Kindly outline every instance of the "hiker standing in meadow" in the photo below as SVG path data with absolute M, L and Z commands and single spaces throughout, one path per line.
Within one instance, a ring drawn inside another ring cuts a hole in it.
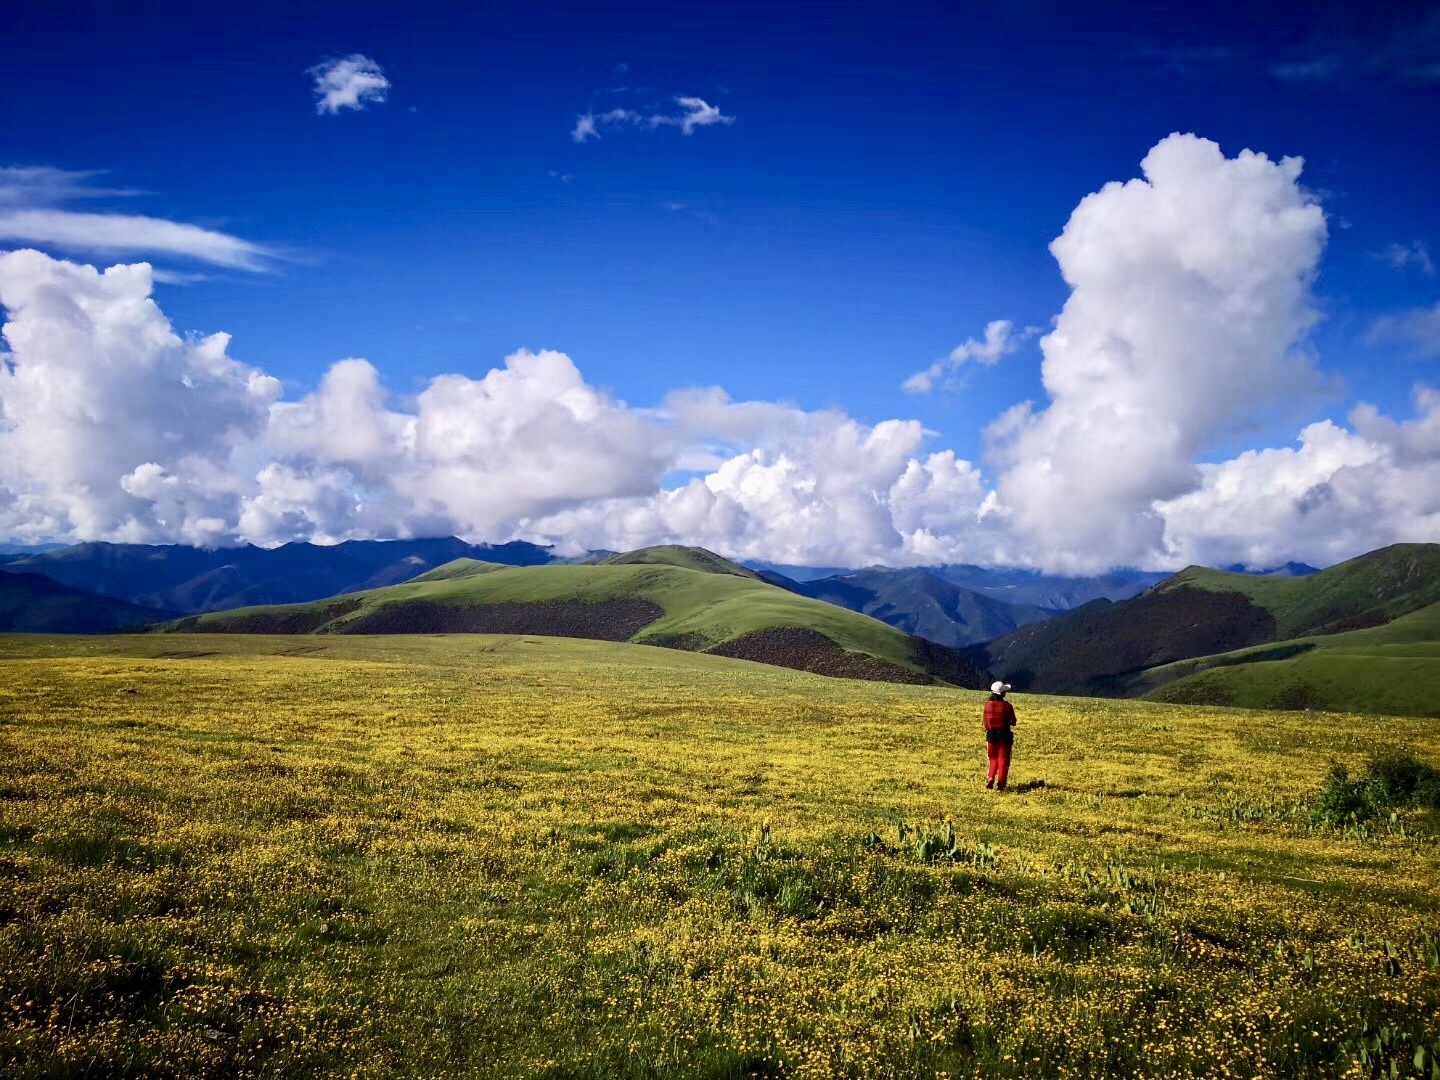
M 983 722 L 987 743 L 988 765 L 986 788 L 1006 789 L 1013 743 L 1013 729 L 1017 721 L 1013 706 L 1005 698 L 1005 694 L 1013 688 L 1002 681 L 995 681 L 991 687 L 991 695 L 984 705 Z

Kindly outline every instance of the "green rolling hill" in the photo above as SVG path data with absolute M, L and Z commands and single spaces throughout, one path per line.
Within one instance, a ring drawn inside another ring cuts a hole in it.
M 1134 599 L 1114 604 L 1098 601 L 1044 623 L 1033 625 L 971 650 L 972 659 L 1021 688 L 1042 692 L 1112 696 L 1147 696 L 1163 700 L 1264 707 L 1321 708 L 1427 715 L 1440 711 L 1440 544 L 1402 544 L 1374 551 L 1308 577 L 1265 577 L 1190 567 Z
M 460 558 L 406 583 L 303 604 L 257 607 L 193 616 L 170 624 L 170 630 L 189 632 L 370 634 L 474 632 L 566 636 L 664 646 L 780 665 L 829 675 L 906 682 L 940 681 L 974 688 L 984 685 L 989 675 L 959 651 L 906 634 L 872 618 L 778 588 L 707 551 L 665 547 L 630 553 L 591 564 L 513 567 Z
M 1435 603 L 1375 628 L 1294 639 L 1276 644 L 1177 662 L 1146 671 L 1131 688 L 1151 700 L 1262 709 L 1303 708 L 1396 715 L 1440 717 L 1440 603 Z
M 766 580 L 759 573 L 729 560 L 705 548 L 679 545 L 660 545 L 592 560 L 595 565 L 667 565 L 709 573 L 726 574 L 758 581 Z

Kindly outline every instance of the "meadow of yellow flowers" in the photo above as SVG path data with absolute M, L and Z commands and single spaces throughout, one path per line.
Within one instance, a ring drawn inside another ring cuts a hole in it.
M 1395 748 L 1440 764 L 1440 731 L 1434 720 L 1226 710 L 1132 702 L 1014 696 L 1020 720 L 1010 792 L 984 791 L 979 693 L 837 680 L 643 646 L 501 637 L 314 638 L 140 636 L 0 639 L 0 1072 L 8 1076 L 102 1076 L 901 1077 L 1440 1076 L 1440 825 L 1433 811 L 1405 810 L 1347 826 L 1313 822 L 1310 809 L 1334 759 L 1358 769 L 1375 752 Z

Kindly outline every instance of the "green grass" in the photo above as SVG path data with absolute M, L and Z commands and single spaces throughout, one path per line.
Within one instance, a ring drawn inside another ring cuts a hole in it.
M 1363 727 L 1350 718 L 1021 695 L 1012 791 L 1000 796 L 981 788 L 980 693 L 831 679 L 675 650 L 518 636 L 299 637 L 150 635 L 104 638 L 0 637 L 0 1072 L 8 1076 L 962 1077 L 1428 1076 L 1440 1045 L 1440 820 L 1416 807 L 1335 829 L 1311 820 L 1336 760 L 1358 777 L 1381 749 L 1440 766 L 1440 733 L 1432 721 L 1403 718 Z
M 704 548 L 675 545 L 660 545 L 617 554 L 596 560 L 599 565 L 624 565 L 637 564 L 670 565 L 711 573 L 724 574 L 757 580 L 763 580 L 756 572 L 730 561 Z
M 820 601 L 796 595 L 755 578 L 662 564 L 551 565 L 535 567 L 502 567 L 461 558 L 407 583 L 307 604 L 250 608 L 198 616 L 201 627 L 223 627 L 246 614 L 338 611 L 335 617 L 319 627 L 319 632 L 344 632 L 345 625 L 380 607 L 419 601 L 458 606 L 574 600 L 592 603 L 616 599 L 638 599 L 657 603 L 664 613 L 632 638 L 640 643 L 694 635 L 707 648 L 774 626 L 816 629 L 846 650 L 867 653 L 911 670 L 918 670 L 909 636 L 879 621 Z
M 1257 708 L 1311 708 L 1374 714 L 1440 716 L 1440 604 L 1433 604 L 1382 626 L 1332 635 L 1324 635 L 1178 662 L 1147 671 L 1140 686 L 1152 686 L 1145 696 L 1153 700 Z

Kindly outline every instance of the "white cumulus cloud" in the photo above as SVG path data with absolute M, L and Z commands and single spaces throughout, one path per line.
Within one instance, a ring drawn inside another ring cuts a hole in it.
M 316 113 L 335 115 L 343 109 L 362 111 L 370 104 L 384 103 L 387 99 L 391 84 L 378 63 L 369 57 L 356 53 L 345 57 L 328 59 L 309 68 L 307 72 L 314 80 L 313 90 L 317 98 Z
M 1052 331 L 1041 342 L 1047 406 L 1013 410 L 991 428 L 993 460 L 1000 466 L 997 510 L 1028 549 L 1030 560 L 1052 568 L 1086 571 L 1120 563 L 1152 562 L 1167 558 L 1165 524 L 1155 502 L 1178 497 L 1200 485 L 1194 457 L 1267 404 L 1304 394 L 1312 381 L 1311 359 L 1299 346 L 1315 317 L 1309 292 L 1326 236 L 1325 215 L 1299 182 L 1301 161 L 1245 151 L 1228 159 L 1214 143 L 1188 135 L 1171 135 L 1155 146 L 1141 163 L 1145 178 L 1112 183 L 1082 200 L 1051 249 L 1072 292 Z
M 24 250 L 0 255 L 0 302 L 9 314 L 2 334 L 8 351 L 0 372 L 0 486 L 13 496 L 0 532 L 20 537 L 48 531 L 56 536 L 207 543 L 228 538 L 240 485 L 229 465 L 235 448 L 264 431 L 280 382 L 229 357 L 225 334 L 187 340 L 177 336 L 153 299 L 150 267 L 142 264 L 98 270 Z
M 1300 433 L 1298 446 L 1250 451 L 1222 464 L 1199 466 L 1203 482 L 1197 490 L 1158 506 L 1182 562 L 1221 565 L 1237 562 L 1262 567 L 1295 558 L 1321 567 L 1400 540 L 1434 540 L 1440 536 L 1440 391 L 1422 387 L 1416 392 L 1417 417 L 1398 423 L 1365 404 L 1352 411 L 1349 428 L 1327 420 L 1313 424 Z
M 336 361 L 313 390 L 291 400 L 264 369 L 232 359 L 227 335 L 182 336 L 151 298 L 155 274 L 146 263 L 97 269 L 29 250 L 0 254 L 0 303 L 6 314 L 0 358 L 0 538 L 21 542 L 92 539 L 211 544 L 453 534 L 500 542 L 514 537 L 612 549 L 664 542 L 699 543 L 728 554 L 814 564 L 975 562 L 1085 572 L 1122 564 L 1330 562 L 1388 543 L 1440 536 L 1440 389 L 1418 387 L 1413 417 L 1394 419 L 1367 405 L 1305 428 L 1294 445 L 1252 449 L 1228 461 L 1201 462 L 1217 441 L 1275 402 L 1306 393 L 1320 378 L 1304 342 L 1314 318 L 1310 287 L 1326 237 L 1324 214 L 1299 182 L 1300 161 L 1246 152 L 1227 158 L 1212 142 L 1176 134 L 1145 156 L 1142 179 L 1108 185 L 1080 202 L 1052 249 L 1072 293 L 1042 345 L 1046 401 L 1013 405 L 988 425 L 985 469 L 940 446 L 915 419 L 863 423 L 837 410 L 812 412 L 777 401 L 734 401 L 719 387 L 676 388 L 653 404 L 633 406 L 589 383 L 565 353 L 521 350 L 481 377 L 443 373 L 412 396 L 392 395 L 375 366 L 358 357 Z M 955 350 L 931 379 L 959 364 L 997 362 L 1024 336 L 1001 320 Z

